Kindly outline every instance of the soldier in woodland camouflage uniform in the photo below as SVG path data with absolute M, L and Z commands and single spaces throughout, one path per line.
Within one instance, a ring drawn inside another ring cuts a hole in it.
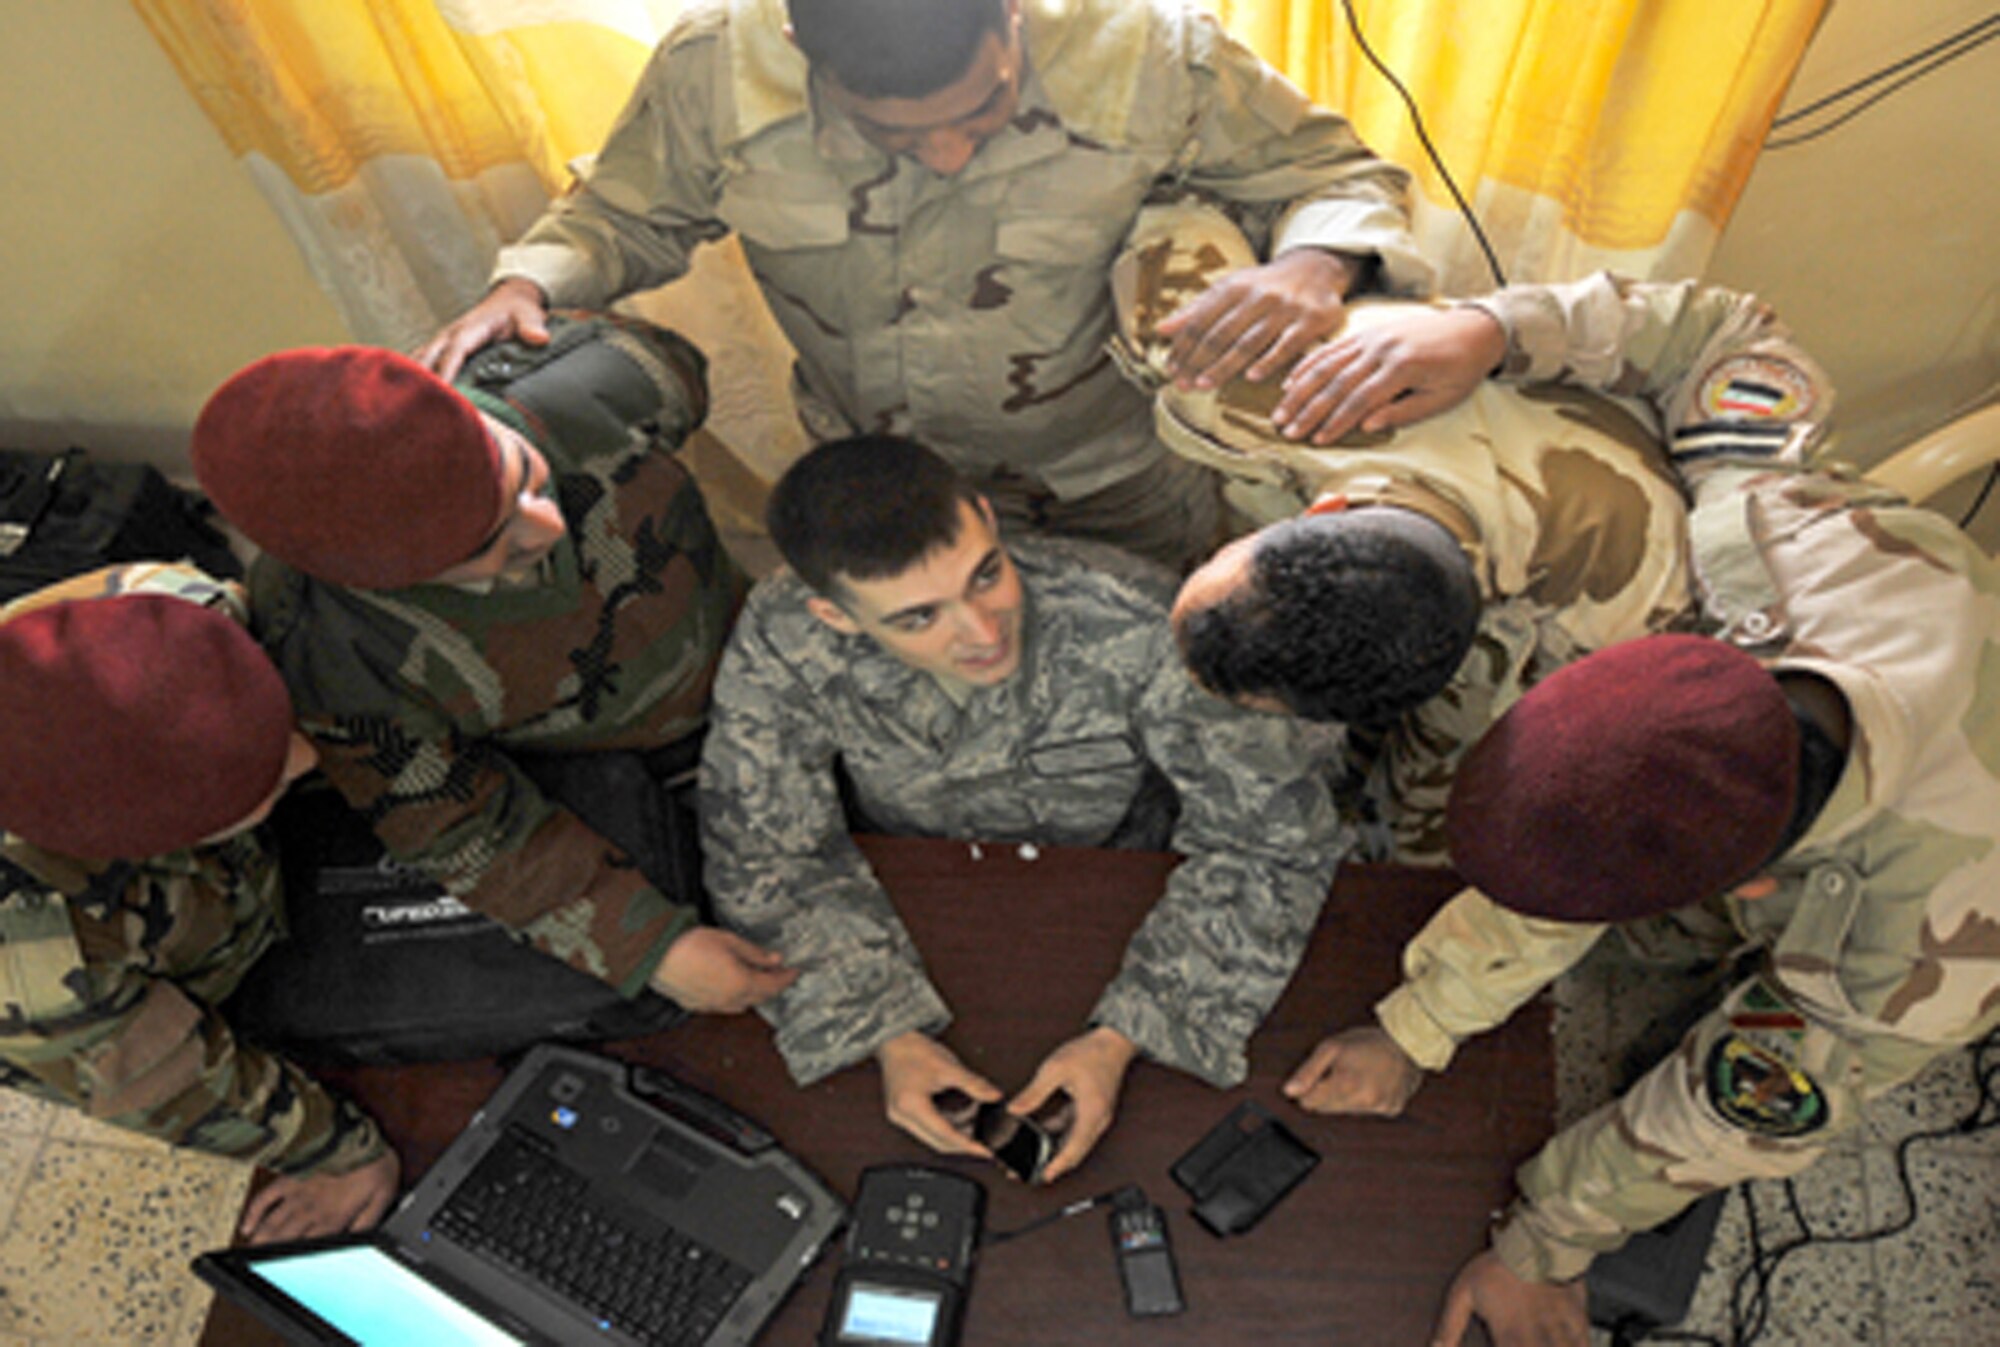
M 510 756 L 517 751 L 687 750 L 703 724 L 714 668 L 743 589 L 691 479 L 672 453 L 706 411 L 702 358 L 679 337 L 641 322 L 559 319 L 546 347 L 495 346 L 467 367 L 456 390 L 403 356 L 361 348 L 279 353 L 236 374 L 209 402 L 195 428 L 195 468 L 216 505 L 265 551 L 250 576 L 256 629 L 285 677 L 329 779 L 370 821 L 392 856 L 436 879 L 469 906 L 521 932 L 539 949 L 634 996 L 649 985 L 694 1010 L 739 1010 L 785 983 L 784 970 L 738 937 L 698 924 L 693 895 L 661 893 L 618 848 L 541 792 Z
M 1160 189 L 1188 187 L 1230 204 L 1270 264 L 1245 272 L 1175 329 L 1175 372 L 1226 379 L 1257 360 L 1283 361 L 1338 324 L 1341 295 L 1373 285 L 1401 294 L 1427 291 L 1431 275 L 1406 232 L 1403 172 L 1370 154 L 1344 120 L 1318 107 L 1203 14 L 1174 0 L 710 0 L 686 7 L 601 152 L 573 190 L 499 258 L 493 294 L 434 341 L 422 357 L 448 375 L 464 353 L 497 336 L 537 334 L 545 304 L 592 306 L 681 276 L 695 244 L 733 233 L 798 358 L 793 392 L 814 440 L 875 431 L 918 437 L 968 473 L 1008 519 L 1109 541 L 1177 565 L 1200 557 L 1218 536 L 1214 478 L 1160 452 L 1143 399 L 1122 383 L 1102 347 L 1114 326 L 1105 285 L 1110 263 L 1142 203 Z
M 940 1117 L 932 1096 L 952 1086 L 987 1101 L 1001 1094 L 933 1038 L 951 1019 L 888 899 L 848 835 L 853 823 L 897 834 L 1087 846 L 1171 847 L 1185 855 L 1090 1018 L 1094 1027 L 1052 1053 L 1013 1105 L 1026 1113 L 1066 1091 L 1077 1119 L 1048 1176 L 1073 1168 L 1110 1123 L 1125 1068 L 1137 1052 L 1223 1087 L 1244 1079 L 1246 1043 L 1303 955 L 1345 839 L 1289 720 L 1243 713 L 1194 689 L 1174 657 L 1160 598 L 1070 553 L 1089 544 L 1026 543 L 1002 548 L 986 502 L 938 457 L 908 440 L 867 436 L 814 449 L 781 480 L 770 509 L 771 532 L 795 570 L 755 589 L 725 655 L 703 761 L 701 802 L 709 884 L 720 915 L 804 970 L 795 986 L 765 1006 L 787 1065 L 802 1084 L 876 1055 L 891 1119 L 938 1150 L 977 1151 Z M 862 820 L 843 812 L 843 779 Z
M 1228 500 L 1260 530 L 1227 546 L 1191 577 L 1173 611 L 1192 668 L 1213 690 L 1327 719 L 1347 719 L 1311 696 L 1322 677 L 1353 705 L 1370 703 L 1368 735 L 1348 737 L 1354 793 L 1342 803 L 1367 820 L 1370 852 L 1414 864 L 1442 864 L 1441 816 L 1454 762 L 1527 687 L 1585 652 L 1686 621 L 1689 605 L 1683 497 L 1664 460 L 1655 416 L 1640 402 L 1559 388 L 1480 388 L 1465 406 L 1412 427 L 1350 433 L 1332 446 L 1293 441 L 1273 423 L 1286 386 L 1236 380 L 1214 389 L 1184 388 L 1171 381 L 1160 321 L 1251 259 L 1239 230 L 1207 206 L 1178 203 L 1149 209 L 1113 273 L 1122 330 L 1117 353 L 1136 382 L 1156 390 L 1158 433 L 1175 452 L 1221 471 Z M 1455 541 L 1479 608 L 1476 631 L 1433 679 L 1408 678 L 1388 640 L 1417 619 L 1415 606 L 1390 586 L 1376 599 L 1341 583 L 1300 601 L 1301 614 L 1275 617 L 1262 574 L 1270 566 L 1308 566 L 1332 529 L 1379 528 L 1384 506 L 1428 520 L 1446 548 Z M 1364 334 L 1425 308 L 1372 301 L 1349 307 L 1347 330 Z M 1231 661 L 1249 660 L 1258 626 L 1267 624 L 1285 659 L 1232 677 Z M 1385 633 L 1358 635 L 1365 603 L 1380 602 Z
M 1558 1135 L 1520 1171 L 1521 1197 L 1454 1289 L 1440 1341 L 1453 1341 L 1474 1312 L 1501 1333 L 1536 1313 L 1564 1316 L 1581 1332 L 1581 1288 L 1561 1285 L 1634 1231 L 1657 1225 L 1703 1193 L 1745 1179 L 1798 1173 L 1859 1120 L 1862 1104 L 2000 1021 L 2000 570 L 1950 522 L 1867 483 L 1807 466 L 1832 400 L 1823 375 L 1755 299 L 1695 285 L 1645 285 L 1600 276 L 1567 286 L 1515 287 L 1404 333 L 1399 355 L 1382 357 L 1383 388 L 1459 386 L 1498 366 L 1507 379 L 1549 379 L 1634 393 L 1658 405 L 1695 503 L 1689 527 L 1705 625 L 1785 684 L 1811 676 L 1837 693 L 1825 717 L 1845 729 L 1844 765 L 1805 833 L 1725 898 L 1690 887 L 1679 900 L 1719 904 L 1742 937 L 1766 952 L 1761 966 L 1688 1034 L 1683 1046 L 1616 1102 Z M 1406 953 L 1407 982 L 1377 1007 L 1380 1026 L 1329 1039 L 1293 1083 L 1309 1107 L 1398 1112 L 1424 1069 L 1442 1070 L 1458 1042 L 1496 1023 L 1583 955 L 1604 928 L 1520 916 L 1471 891 L 1445 908 Z M 1486 864 L 1499 882 L 1560 856 L 1557 833 L 1522 833 L 1510 864 Z M 1674 815 L 1635 778 L 1630 808 Z M 1648 707 L 1636 697 L 1628 715 L 1643 727 Z
M 237 1038 L 216 1008 L 281 932 L 279 866 L 258 821 L 285 784 L 312 764 L 311 746 L 294 731 L 282 683 L 245 630 L 241 591 L 186 567 L 141 564 L 92 573 L 21 598 L 0 611 L 0 1066 L 0 1082 L 172 1143 L 267 1166 L 282 1175 L 253 1199 L 244 1227 L 254 1241 L 318 1235 L 372 1224 L 394 1195 L 398 1167 L 372 1122 L 289 1063 Z

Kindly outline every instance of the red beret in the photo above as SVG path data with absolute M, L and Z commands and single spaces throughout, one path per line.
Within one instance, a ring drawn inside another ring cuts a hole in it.
M 1502 905 L 1527 915 L 1579 922 L 1614 922 L 1660 913 L 1717 895 L 1755 875 L 1780 844 L 1792 814 L 1799 770 L 1798 726 L 1779 684 L 1756 660 L 1724 642 L 1697 636 L 1664 634 L 1615 645 L 1563 668 L 1525 694 L 1464 758 L 1455 776 L 1445 820 L 1453 864 L 1462 877 Z
M 171 595 L 146 594 L 67 601 L 33 609 L 0 625 L 0 826 L 47 850 L 89 859 L 138 859 L 179 850 L 244 820 L 280 782 L 293 728 L 292 704 L 276 669 L 250 635 L 229 615 Z
M 193 462 L 202 486 L 217 508 L 260 548 L 308 575 L 334 583 L 367 588 L 396 588 L 425 581 L 469 558 L 492 531 L 501 507 L 498 450 L 477 411 L 468 401 L 422 366 L 394 352 L 368 347 L 305 348 L 269 356 L 236 373 L 211 397 L 194 426 Z

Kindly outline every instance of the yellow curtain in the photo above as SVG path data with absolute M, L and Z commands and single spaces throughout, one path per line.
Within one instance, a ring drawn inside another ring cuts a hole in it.
M 495 248 L 527 227 L 566 178 L 565 162 L 597 147 L 671 16 L 674 0 L 133 0 L 183 79 L 294 235 L 314 272 L 359 340 L 408 348 L 481 294 Z
M 1655 279 L 1699 274 L 1751 171 L 1763 139 L 1828 0 L 1352 0 L 1366 43 L 1410 91 L 1437 151 L 1477 213 L 1511 280 L 1569 279 L 1606 266 Z M 1348 115 L 1371 147 L 1411 169 L 1417 181 L 1416 224 L 1419 242 L 1439 266 L 1445 291 L 1464 294 L 1490 286 L 1488 269 L 1394 88 L 1361 54 L 1339 0 L 1216 0 L 1216 9 L 1235 35 L 1277 65 L 1317 100 Z
M 527 227 L 566 178 L 565 162 L 595 149 L 676 7 L 676 0 L 132 0 L 198 99 L 281 216 L 360 340 L 411 347 L 480 294 L 494 249 Z M 1515 279 L 1569 278 L 1605 265 L 1652 278 L 1698 274 L 1754 163 L 1761 141 L 1826 0 L 1353 0 L 1363 35 L 1412 92 L 1434 141 Z M 1339 0 L 1213 0 L 1230 28 L 1324 103 L 1348 113 L 1369 143 L 1415 173 L 1417 239 L 1440 266 L 1445 290 L 1466 293 L 1490 284 L 1484 263 L 1391 85 L 1361 57 Z

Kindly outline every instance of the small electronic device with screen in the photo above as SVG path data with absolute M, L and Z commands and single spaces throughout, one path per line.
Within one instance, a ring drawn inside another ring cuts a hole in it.
M 833 1296 L 819 1339 L 821 1347 L 949 1347 L 957 1342 L 986 1200 L 985 1187 L 967 1176 L 923 1165 L 899 1164 L 870 1167 L 862 1173 Z
M 1117 1195 L 1110 1216 L 1110 1228 L 1128 1313 L 1139 1318 L 1179 1313 L 1184 1307 L 1164 1212 L 1133 1186 Z
M 1039 1181 L 1044 1167 L 1057 1149 L 1057 1141 L 1049 1131 L 1030 1118 L 1014 1115 L 1001 1103 L 981 1104 L 972 1124 L 972 1136 L 992 1152 L 996 1160 L 1018 1180 L 1031 1184 Z

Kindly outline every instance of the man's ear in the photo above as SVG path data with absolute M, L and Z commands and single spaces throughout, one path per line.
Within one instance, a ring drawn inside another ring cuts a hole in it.
M 848 635 L 859 634 L 860 628 L 845 610 L 831 600 L 819 595 L 810 595 L 806 601 L 806 608 L 816 619 L 836 631 Z

